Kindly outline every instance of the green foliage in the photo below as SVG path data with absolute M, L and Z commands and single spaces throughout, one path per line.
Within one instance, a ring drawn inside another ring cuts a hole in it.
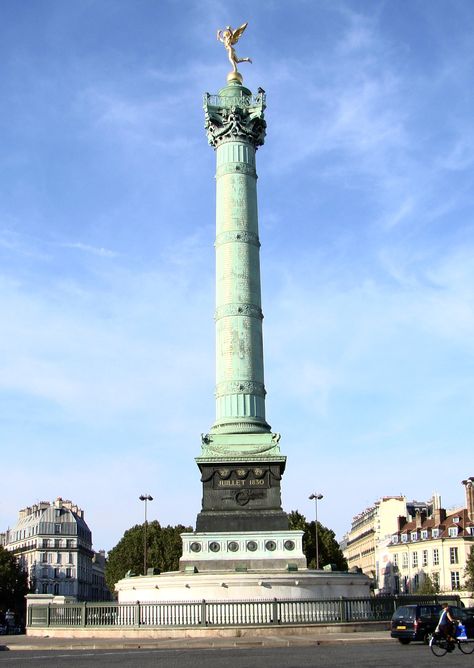
M 120 541 L 108 554 L 105 575 L 107 586 L 114 593 L 114 586 L 117 581 L 123 578 L 129 570 L 136 575 L 143 574 L 144 558 L 144 523 L 128 529 Z M 162 572 L 174 571 L 178 569 L 179 561 L 182 551 L 181 533 L 193 531 L 191 527 L 186 527 L 182 525 L 162 527 L 157 520 L 147 524 L 147 568 L 157 568 Z
M 423 579 L 421 583 L 416 590 L 415 593 L 421 595 L 428 595 L 435 594 L 439 592 L 439 586 L 436 586 L 431 577 L 427 574 L 425 574 Z
M 318 539 L 319 567 L 322 568 L 329 564 L 333 564 L 337 570 L 343 571 L 347 571 L 347 563 L 336 539 L 334 531 L 324 526 L 318 522 Z M 303 540 L 303 550 L 306 556 L 309 568 L 316 568 L 316 553 L 315 520 L 308 523 L 304 515 L 297 511 L 292 511 L 288 514 L 289 522 L 289 528 L 293 530 L 300 530 L 304 531 Z
M 28 579 L 26 571 L 23 571 L 16 559 L 9 551 L 0 546 L 0 610 L 6 611 L 8 609 L 13 610 L 22 617 L 25 605 L 25 597 L 28 592 Z
M 466 588 L 471 591 L 471 592 L 474 597 L 474 546 L 472 546 L 469 555 L 466 560 L 465 574 L 466 582 Z

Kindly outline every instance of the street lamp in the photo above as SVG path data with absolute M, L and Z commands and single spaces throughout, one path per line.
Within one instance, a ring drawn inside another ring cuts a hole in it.
M 147 502 L 153 500 L 153 497 L 149 494 L 143 494 L 139 496 L 139 500 L 144 501 L 145 503 L 145 512 L 144 533 L 144 575 L 148 574 L 147 573 Z
M 318 500 L 323 499 L 323 495 L 319 493 L 312 493 L 309 497 L 309 501 L 314 499 L 315 503 L 315 538 L 316 560 L 316 569 L 319 569 L 319 556 L 318 533 L 318 517 L 317 508 Z

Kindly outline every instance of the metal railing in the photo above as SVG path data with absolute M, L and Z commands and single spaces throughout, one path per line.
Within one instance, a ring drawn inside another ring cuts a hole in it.
M 218 108 L 227 107 L 238 107 L 242 108 L 263 107 L 265 106 L 265 94 L 261 93 L 254 95 L 244 95 L 229 97 L 231 96 L 225 96 L 213 95 L 206 93 L 203 97 L 204 106 L 213 106 Z
M 54 628 L 111 627 L 133 628 L 142 627 L 185 627 L 260 626 L 276 624 L 306 625 L 311 624 L 327 624 L 353 622 L 388 621 L 399 605 L 417 602 L 424 603 L 436 603 L 447 600 L 458 603 L 459 597 L 429 596 L 420 597 L 408 596 L 382 596 L 369 598 L 352 598 L 297 600 L 284 599 L 233 601 L 205 601 L 140 603 L 123 604 L 106 602 L 98 603 L 35 604 L 28 607 L 28 627 Z

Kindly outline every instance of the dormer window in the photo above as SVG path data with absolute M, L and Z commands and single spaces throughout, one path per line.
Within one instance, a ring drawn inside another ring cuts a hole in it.
M 434 528 L 433 530 L 432 528 L 432 538 L 438 538 L 439 536 L 439 530 L 438 528 Z
M 449 527 L 448 532 L 449 536 L 452 537 L 457 537 L 458 533 L 458 527 Z
M 406 543 L 408 541 L 408 537 L 406 533 L 402 533 L 404 534 L 401 534 L 401 542 Z
M 414 532 L 411 532 L 410 537 L 411 541 L 417 541 L 418 539 L 418 534 L 415 530 Z
M 428 539 L 428 530 L 422 530 L 421 533 L 421 539 L 424 540 Z
M 458 523 L 460 522 L 460 517 L 457 516 L 453 518 L 453 523 L 457 524 Z
M 399 539 L 398 536 L 399 535 L 394 534 L 396 535 L 392 535 L 392 539 L 391 540 L 392 544 L 398 544 Z

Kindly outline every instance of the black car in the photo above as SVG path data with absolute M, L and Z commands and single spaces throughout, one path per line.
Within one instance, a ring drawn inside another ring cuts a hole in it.
M 436 628 L 442 610 L 442 606 L 438 604 L 414 604 L 400 607 L 395 611 L 391 621 L 391 637 L 396 638 L 403 644 L 407 644 L 413 641 L 420 641 L 429 642 L 429 638 Z M 465 625 L 468 638 L 474 638 L 474 617 L 465 610 L 455 606 L 450 606 L 451 613 L 453 617 Z
M 428 642 L 430 636 L 436 628 L 442 609 L 441 605 L 435 604 L 431 605 L 427 604 L 414 604 L 400 607 L 395 611 L 391 621 L 391 637 L 396 638 L 403 644 L 407 644 L 414 640 L 418 640 Z

